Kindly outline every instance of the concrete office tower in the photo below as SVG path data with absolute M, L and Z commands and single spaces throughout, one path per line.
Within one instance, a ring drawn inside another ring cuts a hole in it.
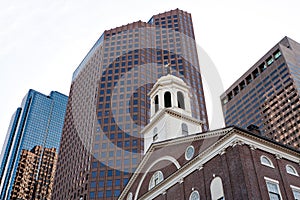
M 177 9 L 160 14 L 154 15 L 147 23 L 139 21 L 105 31 L 86 56 L 73 75 L 64 127 L 55 180 L 53 199 L 116 199 L 126 184 L 131 174 L 135 169 L 143 154 L 143 140 L 140 131 L 149 123 L 150 115 L 150 99 L 147 94 L 158 78 L 166 74 L 165 64 L 169 64 L 171 68 L 171 74 L 183 79 L 191 89 L 191 108 L 193 117 L 203 122 L 202 130 L 208 130 L 208 124 L 202 83 L 191 16 L 189 13 Z
M 18 184 L 19 178 L 17 175 L 17 170 L 19 162 L 23 162 L 22 152 L 29 151 L 39 145 L 42 151 L 40 159 L 41 159 L 45 156 L 47 152 L 46 148 L 56 149 L 56 154 L 58 154 L 59 145 L 61 136 L 65 113 L 68 97 L 58 92 L 51 92 L 49 96 L 45 95 L 30 89 L 26 96 L 25 96 L 21 105 L 16 111 L 11 120 L 11 121 L 4 144 L 1 155 L 1 180 L 0 187 L 1 195 L 0 199 L 12 199 L 12 190 L 14 183 Z M 40 180 L 41 176 L 40 175 L 44 167 L 41 165 L 38 166 L 38 176 L 35 176 L 35 180 Z M 30 199 L 40 199 L 40 196 L 31 196 Z M 47 186 L 43 185 L 40 185 L 44 190 Z M 32 192 L 30 188 L 26 189 L 30 192 Z M 46 182 L 50 185 L 54 183 Z M 51 172 L 47 173 L 51 175 Z
M 300 44 L 286 37 L 277 44 L 252 67 L 240 78 L 222 94 L 221 99 L 226 126 L 235 125 L 245 128 L 249 126 L 250 129 L 258 129 L 257 133 L 297 149 L 300 149 L 300 103 L 299 99 L 300 91 Z
M 39 200 L 41 199 L 46 200 L 50 200 L 51 198 L 55 172 L 57 160 L 56 148 L 44 148 L 41 146 L 37 146 L 30 150 L 22 150 L 21 157 L 19 162 L 13 187 L 11 197 L 11 199 L 30 199 Z

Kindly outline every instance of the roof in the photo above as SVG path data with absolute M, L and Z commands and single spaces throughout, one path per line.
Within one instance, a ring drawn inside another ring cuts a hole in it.
M 118 199 L 126 199 L 125 197 L 129 191 L 135 191 L 136 193 L 133 197 L 141 199 L 152 199 L 155 192 L 156 194 L 165 190 L 166 186 L 178 182 L 178 178 L 183 178 L 196 169 L 200 169 L 208 161 L 218 155 L 222 155 L 228 147 L 232 147 L 236 145 L 247 145 L 252 149 L 260 149 L 282 157 L 297 163 L 300 163 L 300 152 L 296 150 L 256 134 L 235 126 L 233 126 L 191 135 L 155 143 L 152 144 L 126 186 Z M 167 162 L 173 164 L 173 168 L 168 167 L 169 173 L 161 184 L 155 186 L 155 190 L 145 191 L 140 192 L 143 181 L 147 174 L 157 170 L 157 167 L 153 167 L 159 162 Z M 193 145 L 195 149 L 195 156 L 190 160 L 185 160 L 185 151 L 189 145 Z

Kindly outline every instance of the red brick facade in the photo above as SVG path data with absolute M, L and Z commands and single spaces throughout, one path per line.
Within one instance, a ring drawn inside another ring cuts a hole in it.
M 153 144 L 138 167 L 137 172 L 141 172 L 132 177 L 119 199 L 126 199 L 128 193 L 132 192 L 134 199 L 177 200 L 189 199 L 191 192 L 197 190 L 200 195 L 200 199 L 212 200 L 211 193 L 211 182 L 216 177 L 220 177 L 222 181 L 225 199 L 269 199 L 268 188 L 267 190 L 266 180 L 272 180 L 277 181 L 279 186 L 281 199 L 294 199 L 291 185 L 300 188 L 300 177 L 287 173 L 286 166 L 290 165 L 300 174 L 300 168 L 299 164 L 300 158 L 300 153 L 296 151 L 265 139 L 238 128 L 226 128 L 220 130 L 189 136 L 185 138 L 180 138 L 169 141 Z M 154 172 L 160 170 L 164 176 L 164 180 L 150 190 L 148 190 L 149 182 Z M 185 158 L 185 150 L 189 145 L 193 145 L 195 149 L 195 153 L 192 159 L 188 161 Z M 268 166 L 261 164 L 261 156 L 266 156 L 272 162 L 273 167 Z M 175 161 L 169 158 L 177 158 Z M 179 169 L 175 163 L 180 165 Z

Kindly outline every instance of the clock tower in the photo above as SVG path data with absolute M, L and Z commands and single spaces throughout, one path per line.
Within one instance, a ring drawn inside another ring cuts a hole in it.
M 203 123 L 199 120 L 192 117 L 190 98 L 190 94 L 188 85 L 181 79 L 175 76 L 168 74 L 158 79 L 149 93 L 151 100 L 151 113 L 150 122 L 141 132 L 144 136 L 144 155 L 153 142 L 158 142 L 185 136 L 197 133 L 202 132 L 201 126 Z

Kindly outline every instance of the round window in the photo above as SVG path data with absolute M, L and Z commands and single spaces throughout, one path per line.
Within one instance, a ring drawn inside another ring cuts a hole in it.
M 185 155 L 186 160 L 188 160 L 192 159 L 192 158 L 194 155 L 194 148 L 191 144 L 190 146 L 188 146 L 186 150 Z

